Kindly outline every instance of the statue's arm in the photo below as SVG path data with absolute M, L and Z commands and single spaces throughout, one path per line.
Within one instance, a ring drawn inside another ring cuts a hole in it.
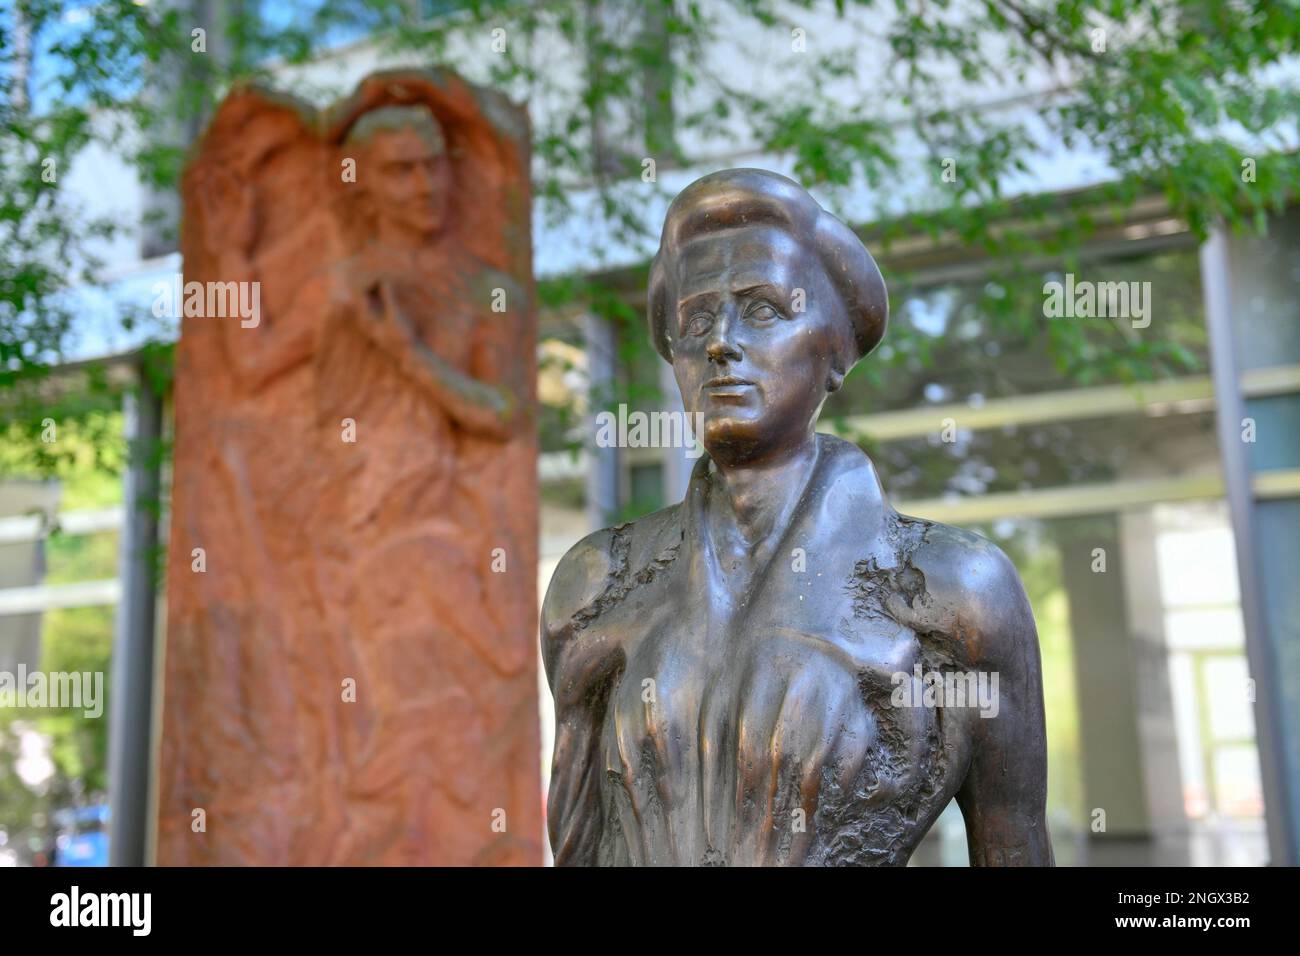
M 1032 611 L 1015 567 L 1000 549 L 980 536 L 935 524 L 913 560 L 926 578 L 929 625 L 951 636 L 964 665 L 997 678 L 996 713 L 973 717 L 971 763 L 956 798 L 964 816 L 971 865 L 1016 866 L 1051 866 L 1054 862 L 1046 818 L 1047 758 L 1039 644 Z
M 533 306 L 527 290 L 510 276 L 495 269 L 484 267 L 475 277 L 473 288 L 476 321 L 471 369 L 477 380 L 506 390 L 512 399 L 524 381 L 525 363 L 535 362 L 536 358 L 524 345 L 529 340 L 523 337 Z
M 276 378 L 310 359 L 315 346 L 315 323 L 309 314 L 296 314 L 304 308 L 299 303 L 327 302 L 328 290 L 317 290 L 324 280 L 316 280 L 305 283 L 283 315 L 275 316 L 260 315 L 256 326 L 246 327 L 237 319 L 216 319 L 221 322 L 223 344 L 228 363 L 237 380 L 252 393 L 258 392 Z M 237 252 L 222 256 L 220 272 L 223 281 L 258 282 L 258 270 L 252 262 Z
M 999 673 L 997 715 L 975 718 L 972 762 L 957 798 L 965 820 L 971 865 L 1012 866 L 1051 866 L 1054 862 L 1046 818 L 1047 756 L 1039 642 L 1031 609 L 1016 569 L 1000 550 L 994 548 L 976 561 L 973 632 L 980 651 L 971 657 L 973 666 Z
M 315 344 L 313 312 L 328 295 L 312 288 L 317 284 L 309 280 L 298 290 L 284 315 L 261 315 L 261 288 L 255 301 L 259 304 L 256 322 L 234 317 L 208 319 L 220 323 L 220 337 L 228 366 L 242 387 L 255 393 L 283 373 L 310 359 Z M 214 166 L 198 196 L 202 212 L 199 237 L 215 264 L 215 281 L 259 284 L 262 278 L 261 269 L 252 252 L 258 218 L 252 185 L 229 172 Z M 299 236 L 310 236 L 313 247 L 317 249 L 328 241 L 321 233 L 320 222 L 313 218 L 301 224 Z M 287 246 L 296 254 L 303 247 L 301 242 L 288 241 Z
M 372 342 L 395 358 L 403 373 L 423 388 L 436 403 L 463 429 L 480 436 L 505 440 L 512 436 L 519 418 L 521 403 L 511 388 L 506 384 L 480 380 L 463 372 L 445 360 L 426 344 L 398 303 L 391 286 L 384 279 L 365 284 L 361 292 L 363 298 L 361 330 Z
M 596 865 L 604 822 L 600 794 L 600 735 L 609 693 L 620 672 L 622 656 L 609 635 L 602 634 L 597 619 L 590 613 L 602 595 L 610 569 L 610 531 L 597 531 L 573 547 L 559 563 L 549 585 L 541 616 L 542 657 L 555 705 L 555 740 L 547 812 L 550 838 L 556 866 Z

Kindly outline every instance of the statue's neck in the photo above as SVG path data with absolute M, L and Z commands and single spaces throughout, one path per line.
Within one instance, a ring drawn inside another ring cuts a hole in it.
M 806 439 L 787 449 L 759 460 L 736 465 L 714 460 L 711 477 L 710 522 L 724 538 L 739 536 L 737 543 L 751 550 L 773 537 L 778 537 L 785 531 L 816 467 L 818 455 L 815 434 L 810 431 Z

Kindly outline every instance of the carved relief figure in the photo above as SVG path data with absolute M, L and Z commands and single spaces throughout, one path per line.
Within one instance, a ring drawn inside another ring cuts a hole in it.
M 188 276 L 261 282 L 265 315 L 254 329 L 214 319 L 185 320 L 178 361 L 177 527 L 172 550 L 202 540 L 216 572 L 196 581 L 173 555 L 162 807 L 206 798 L 248 834 L 207 857 L 178 838 L 163 841 L 170 862 L 415 863 L 538 862 L 529 819 L 536 817 L 536 781 L 528 762 L 537 738 L 528 623 L 535 612 L 535 442 L 531 420 L 533 330 L 527 231 L 527 132 L 520 112 L 446 73 L 401 72 L 370 77 L 353 97 L 324 113 L 259 90 L 236 92 L 222 105 L 187 176 L 186 268 Z M 184 739 L 198 720 L 213 726 L 213 747 L 171 748 L 167 730 Z M 239 779 L 214 780 L 210 765 L 241 765 Z M 490 827 L 498 807 L 511 819 L 505 835 Z
M 1045 865 L 1053 861 L 1045 818 L 1046 754 L 1038 645 L 1032 614 L 1015 569 L 997 547 L 975 534 L 898 514 L 889 506 L 870 460 L 856 446 L 814 430 L 822 403 L 885 335 L 888 299 L 880 272 L 859 239 L 794 182 L 771 172 L 739 168 L 705 176 L 680 193 L 669 209 L 649 285 L 649 323 L 655 347 L 673 369 L 686 412 L 703 414 L 703 447 L 684 501 L 631 523 L 596 532 L 571 549 L 554 574 L 542 611 L 542 648 L 556 707 L 556 738 L 548 812 L 552 845 L 559 865 L 903 865 L 949 801 L 956 798 L 964 815 L 973 865 Z M 923 674 L 961 678 L 997 675 L 997 707 L 926 705 Z

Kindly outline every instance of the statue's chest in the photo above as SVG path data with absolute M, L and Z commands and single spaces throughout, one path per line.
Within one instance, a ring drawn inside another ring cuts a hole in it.
M 410 317 L 421 340 L 440 358 L 462 371 L 469 371 L 471 364 L 475 338 L 474 307 L 467 299 L 467 292 L 451 276 L 430 276 L 420 283 L 408 283 L 398 292 L 399 300 Z
M 913 817 L 943 789 L 942 729 L 933 710 L 892 706 L 897 674 L 910 674 L 923 655 L 918 635 L 887 618 L 857 616 L 846 576 L 802 575 L 767 581 L 755 598 L 722 607 L 691 598 L 701 591 L 684 580 L 666 581 L 660 601 L 646 593 L 640 610 L 629 617 L 626 666 L 612 697 L 604 734 L 607 789 L 623 811 L 624 829 L 635 828 L 647 862 L 802 863 L 824 852 L 840 817 L 861 822 L 873 807 L 903 807 Z M 870 851 L 885 859 L 907 840 L 898 826 L 874 833 L 879 843 Z

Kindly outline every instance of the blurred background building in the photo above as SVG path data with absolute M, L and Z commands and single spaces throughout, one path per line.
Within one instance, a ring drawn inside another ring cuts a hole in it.
M 1034 607 L 1042 647 L 1048 727 L 1050 821 L 1059 864 L 1295 864 L 1300 816 L 1300 308 L 1300 207 L 1273 217 L 1263 238 L 1216 231 L 1203 243 L 1154 190 L 1107 220 L 1107 163 L 1085 147 L 1056 142 L 1030 158 L 1010 194 L 1097 202 L 1100 227 L 1078 247 L 1074 274 L 1091 282 L 1149 282 L 1150 326 L 1118 320 L 1119 333 L 1154 354 L 1177 353 L 1192 372 L 1141 382 L 1100 354 L 1084 373 L 1060 367 L 1037 337 L 988 321 L 990 260 L 955 237 L 916 236 L 877 257 L 891 289 L 892 324 L 884 345 L 828 404 L 822 425 L 863 444 L 899 511 L 979 530 L 1004 548 L 1019 568 Z M 590 530 L 679 500 L 691 463 L 681 449 L 599 448 L 594 443 L 593 415 L 619 395 L 643 409 L 674 408 L 676 387 L 658 356 L 628 344 L 645 336 L 644 325 L 591 311 L 542 308 L 541 592 L 562 553 Z M 12 480 L 0 485 L 0 670 L 106 659 L 124 600 L 121 537 L 135 519 L 121 488 L 88 467 L 59 483 Z M 104 246 L 113 282 L 83 294 L 87 316 L 103 310 L 103 325 L 89 324 L 77 358 L 110 357 L 129 376 L 140 337 L 109 320 L 115 308 L 147 310 L 154 286 L 182 267 L 165 227 L 172 200 L 142 183 L 118 156 L 88 148 L 64 181 L 88 206 L 141 224 L 139 229 Z M 644 312 L 644 267 L 655 247 L 601 231 L 597 186 L 575 180 L 567 218 L 534 217 L 535 270 L 539 278 L 589 276 L 614 289 L 626 315 Z M 793 174 L 790 161 L 723 134 L 679 139 L 679 160 L 662 163 L 642 215 L 657 224 L 669 197 L 704 171 L 748 164 Z M 408 61 L 382 53 L 366 36 L 332 38 L 310 65 L 283 69 L 285 82 L 326 102 L 375 69 Z M 869 247 L 884 222 L 926 198 L 902 176 L 885 187 L 851 183 L 823 203 L 860 230 Z M 56 827 L 49 810 L 8 799 L 0 823 L 0 854 L 27 863 L 77 827 Z M 719 73 L 743 76 L 755 95 L 784 81 L 779 66 L 739 56 L 770 41 L 740 35 L 710 51 Z M 104 731 L 83 737 L 82 780 L 58 798 L 61 807 L 102 805 L 106 781 Z M 964 830 L 955 804 L 943 815 L 914 863 L 965 865 Z M 870 57 L 869 39 L 845 29 L 826 3 L 797 14 L 808 35 Z M 974 88 L 966 92 L 972 110 L 1012 112 L 1051 92 L 1054 76 L 1031 76 L 1016 96 Z M 26 785 L 39 791 L 54 774 L 38 725 L 18 728 Z M 491 50 L 478 36 L 453 41 L 444 63 L 472 79 L 491 80 Z M 1060 256 L 1030 253 L 1018 295 L 1041 302 L 1043 283 L 1065 278 Z M 577 70 L 583 59 L 559 43 L 533 54 L 549 71 Z M 1040 309 L 1023 312 L 1024 324 L 1060 323 L 1060 334 L 1087 336 L 1094 319 L 1046 318 Z M 549 770 L 551 707 L 541 675 L 544 731 L 542 763 Z M 610 143 L 638 155 L 651 151 L 611 130 Z M 101 421 L 106 435 L 128 426 L 122 414 L 108 411 Z M 106 730 L 125 739 L 148 732 L 148 722 Z M 535 126 L 549 104 L 532 102 Z M 77 388 L 77 365 L 61 387 Z

